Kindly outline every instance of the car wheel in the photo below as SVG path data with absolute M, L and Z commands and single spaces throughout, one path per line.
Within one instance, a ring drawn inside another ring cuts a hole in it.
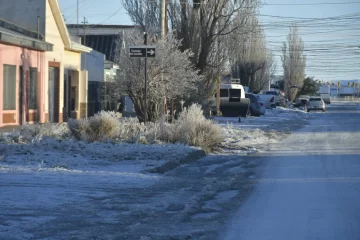
M 310 112 L 310 110 L 307 110 L 307 112 Z
M 325 112 L 325 109 L 321 110 L 324 112 Z

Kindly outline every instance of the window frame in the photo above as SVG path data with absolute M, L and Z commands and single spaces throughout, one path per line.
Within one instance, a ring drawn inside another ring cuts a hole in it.
M 2 109 L 6 111 L 15 111 L 17 106 L 17 100 L 16 96 L 19 95 L 16 93 L 17 87 L 17 66 L 15 65 L 7 64 L 3 64 L 3 104 Z M 5 70 L 7 67 L 11 67 L 13 71 L 14 78 L 9 80 L 6 75 L 5 76 L 6 72 Z M 9 85 L 9 82 L 5 82 L 7 81 L 11 81 L 12 80 L 13 85 Z M 8 103 L 9 98 L 12 102 L 13 103 Z M 14 89 L 9 89 L 9 88 L 13 88 Z

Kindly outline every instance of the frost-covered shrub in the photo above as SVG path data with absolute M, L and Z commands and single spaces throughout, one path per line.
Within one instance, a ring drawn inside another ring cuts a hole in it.
M 90 141 L 88 142 L 103 141 L 109 139 L 113 139 L 118 134 L 119 128 L 119 122 L 116 116 L 116 113 L 114 112 L 101 111 L 88 119 L 81 119 L 79 120 L 71 119 L 68 121 L 68 125 L 71 132 L 76 139 L 81 140 Z
M 146 143 L 147 141 L 143 139 L 144 133 L 146 132 L 146 128 L 144 124 L 139 123 L 138 118 L 128 118 L 118 119 L 115 112 L 103 111 L 87 119 L 82 119 L 78 120 L 74 119 L 69 119 L 68 124 L 69 128 L 72 134 L 77 140 L 81 140 L 91 142 L 95 142 L 102 141 L 111 140 L 119 142 L 139 142 Z
M 67 123 L 68 123 L 68 127 L 72 135 L 78 140 L 86 140 L 87 136 L 86 135 L 86 131 L 88 127 L 88 121 L 85 119 L 78 119 L 80 120 L 74 119 L 69 119 Z
M 200 105 L 194 104 L 189 108 L 180 113 L 179 118 L 173 124 L 167 123 L 163 117 L 154 123 L 150 122 L 145 124 L 139 122 L 137 118 L 124 118 L 119 120 L 116 116 L 114 112 L 107 112 L 103 111 L 88 119 L 74 120 L 72 119 L 68 121 L 68 125 L 71 132 L 76 139 L 92 142 L 109 140 L 113 140 L 119 142 L 140 143 L 144 144 L 165 143 L 174 143 L 178 142 L 189 145 L 201 147 L 208 150 L 222 142 L 223 138 L 221 128 L 212 121 L 205 118 Z
M 116 137 L 117 140 L 128 142 L 139 142 L 141 137 L 146 131 L 146 127 L 145 125 L 140 123 L 137 118 L 123 118 L 119 123 L 119 129 L 118 134 Z
M 180 113 L 179 119 L 174 122 L 173 128 L 174 140 L 190 145 L 194 146 L 198 146 L 206 149 L 210 149 L 219 144 L 223 141 L 223 137 L 221 128 L 215 124 L 212 120 L 209 120 L 204 117 L 203 112 L 200 105 L 194 104 Z
M 19 133 L 20 136 L 24 139 L 28 141 L 30 141 L 35 138 L 48 137 L 52 137 L 60 139 L 68 138 L 70 136 L 70 132 L 67 126 L 67 123 L 45 123 L 43 124 L 28 124 L 21 126 Z
M 119 126 L 119 122 L 118 120 L 115 112 L 101 111 L 88 119 L 88 122 L 87 127 L 85 131 L 87 138 L 86 140 L 91 142 L 98 141 L 103 141 L 108 139 L 112 139 L 118 134 Z

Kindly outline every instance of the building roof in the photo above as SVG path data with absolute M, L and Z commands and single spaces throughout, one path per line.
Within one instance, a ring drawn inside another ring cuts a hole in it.
M 53 44 L 34 38 L 12 30 L 10 30 L 4 27 L 0 27 L 0 42 L 6 43 L 7 44 L 19 46 L 31 49 L 42 51 L 52 51 L 53 49 Z
M 138 26 L 134 25 L 103 25 L 97 24 L 99 25 L 90 25 L 86 26 L 86 35 L 118 35 L 123 31 L 130 30 L 138 28 Z M 76 24 L 68 24 L 67 27 L 71 35 L 84 35 L 84 25 Z
M 48 0 L 51 9 L 57 26 L 65 46 L 65 49 L 72 51 L 79 52 L 91 52 L 92 49 L 76 42 L 71 39 L 66 25 L 62 14 L 57 0 Z
M 7 29 L 13 32 L 19 33 L 25 36 L 27 36 L 31 38 L 37 39 L 44 40 L 44 36 L 41 33 L 37 34 L 37 32 L 31 31 L 22 27 L 19 26 L 11 22 L 9 22 L 5 20 L 0 18 L 0 27 Z

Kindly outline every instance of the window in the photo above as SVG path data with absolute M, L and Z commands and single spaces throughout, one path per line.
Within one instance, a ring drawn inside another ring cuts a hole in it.
M 76 111 L 76 87 L 72 87 L 71 90 L 71 111 Z
M 308 101 L 321 101 L 323 99 L 319 98 L 312 98 Z
M 220 89 L 220 97 L 228 97 L 228 89 Z
M 241 90 L 239 89 L 230 89 L 230 97 L 233 98 L 240 98 L 241 94 Z
M 16 110 L 16 66 L 10 65 L 3 65 L 3 109 L 6 110 Z
M 30 68 L 30 79 L 29 83 L 28 106 L 29 109 L 37 109 L 37 93 L 38 81 L 38 77 L 37 68 Z

